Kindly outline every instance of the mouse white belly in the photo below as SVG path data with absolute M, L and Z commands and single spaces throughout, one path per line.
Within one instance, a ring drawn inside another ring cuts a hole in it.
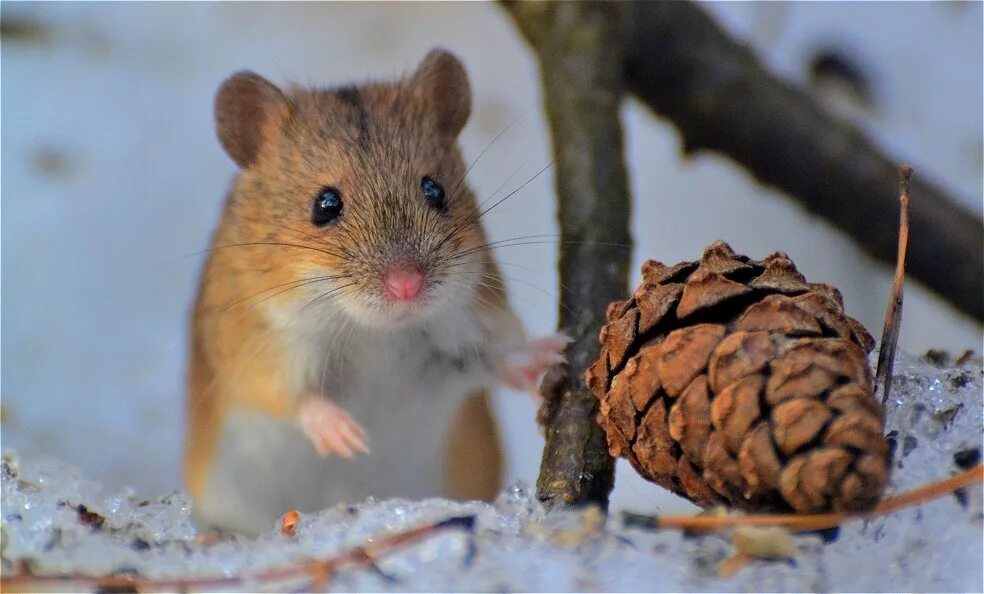
M 361 330 L 294 335 L 296 373 L 302 385 L 314 381 L 321 383 L 321 391 L 336 402 L 367 430 L 371 452 L 348 459 L 319 456 L 296 423 L 241 409 L 230 412 L 222 421 L 216 456 L 197 512 L 217 524 L 252 532 L 271 529 L 280 515 L 289 510 L 316 511 L 338 503 L 357 503 L 370 496 L 419 498 L 441 494 L 445 467 L 444 453 L 453 413 L 468 392 L 492 382 L 485 345 L 480 345 L 481 331 L 473 324 L 457 325 L 455 335 L 445 335 L 437 328 L 418 328 L 388 332 Z

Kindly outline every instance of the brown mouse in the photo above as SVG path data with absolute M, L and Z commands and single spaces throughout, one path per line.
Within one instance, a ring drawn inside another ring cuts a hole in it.
M 499 384 L 532 391 L 541 372 L 560 359 L 567 340 L 559 335 L 528 342 L 507 300 L 501 275 L 481 223 L 478 201 L 464 180 L 466 171 L 456 140 L 471 112 L 471 90 L 460 61 L 444 50 L 431 50 L 414 72 L 396 81 L 323 89 L 279 88 L 251 71 L 234 74 L 221 85 L 215 100 L 217 135 L 226 152 L 239 166 L 205 265 L 193 314 L 188 384 L 187 482 L 199 518 L 211 525 L 245 531 L 267 530 L 288 510 L 314 511 L 339 502 L 356 503 L 368 496 L 417 498 L 434 495 L 488 499 L 501 487 L 502 457 L 487 398 L 488 390 Z

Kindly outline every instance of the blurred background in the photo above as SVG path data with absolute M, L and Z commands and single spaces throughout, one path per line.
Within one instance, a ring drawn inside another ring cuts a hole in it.
M 479 197 L 519 185 L 551 161 L 535 60 L 502 10 L 489 3 L 5 3 L 0 4 L 2 266 L 2 446 L 24 454 L 43 453 L 69 461 L 111 487 L 131 485 L 144 494 L 180 488 L 187 320 L 205 250 L 235 168 L 214 137 L 211 100 L 219 83 L 236 69 L 251 68 L 275 82 L 323 85 L 399 75 L 412 69 L 432 45 L 446 46 L 463 60 L 472 78 L 474 113 L 460 140 L 469 163 L 501 130 L 518 121 L 488 149 L 469 176 Z M 860 125 L 893 157 L 910 163 L 977 213 L 982 211 L 982 3 L 823 3 L 726 3 L 705 5 L 731 33 L 753 46 L 775 73 L 813 91 L 825 106 Z M 890 281 L 890 270 L 864 256 L 847 237 L 718 155 L 682 158 L 676 130 L 630 99 L 623 108 L 628 166 L 635 200 L 633 285 L 639 282 L 638 265 L 648 257 L 670 263 L 695 257 L 718 237 L 752 258 L 784 250 L 811 281 L 833 283 L 844 292 L 847 312 L 879 334 Z M 552 332 L 556 319 L 556 244 L 504 248 L 498 256 L 507 266 L 513 303 L 533 336 Z M 913 283 L 907 288 L 901 348 L 916 355 L 930 348 L 981 350 L 981 327 Z M 485 218 L 492 240 L 556 232 L 551 173 L 539 177 Z M 509 454 L 508 480 L 535 481 L 542 443 L 528 396 L 503 391 L 495 399 Z M 619 467 L 613 504 L 643 510 L 683 510 L 688 505 L 637 478 L 627 465 Z

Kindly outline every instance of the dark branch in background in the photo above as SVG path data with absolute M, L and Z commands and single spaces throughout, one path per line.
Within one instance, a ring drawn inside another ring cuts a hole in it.
M 539 58 L 545 106 L 552 136 L 562 251 L 560 261 L 561 301 L 559 328 L 575 339 L 568 352 L 569 365 L 553 370 L 543 386 L 545 401 L 540 417 L 547 435 L 537 487 L 538 497 L 549 505 L 571 505 L 596 503 L 605 508 L 613 483 L 613 461 L 608 452 L 604 434 L 596 422 L 598 401 L 586 387 L 581 373 L 597 356 L 599 332 L 607 305 L 628 295 L 630 198 L 623 158 L 619 108 L 622 97 L 622 71 L 612 65 L 621 63 L 623 26 L 618 17 L 625 12 L 620 5 L 590 2 L 505 2 L 505 6 Z
M 899 206 L 895 190 L 898 166 L 858 129 L 823 111 L 810 96 L 770 74 L 747 47 L 730 38 L 700 6 L 687 2 L 637 2 L 628 4 L 630 14 L 625 66 L 625 86 L 658 114 L 668 119 L 679 129 L 687 152 L 707 149 L 719 152 L 748 168 L 760 181 L 778 188 L 849 235 L 865 251 L 883 262 L 893 263 L 896 255 L 896 216 Z M 984 320 L 984 225 L 979 217 L 962 207 L 937 186 L 915 179 L 912 184 L 911 238 L 908 274 L 978 321 Z

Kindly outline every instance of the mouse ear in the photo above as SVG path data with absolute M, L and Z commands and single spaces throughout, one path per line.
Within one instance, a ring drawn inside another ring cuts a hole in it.
M 413 75 L 411 81 L 414 97 L 426 111 L 436 116 L 438 129 L 441 134 L 454 138 L 459 134 L 469 117 L 471 109 L 471 90 L 467 74 L 461 62 L 449 52 L 440 48 L 429 51 Z
M 216 95 L 214 107 L 214 114 L 218 138 L 229 156 L 241 167 L 247 167 L 254 162 L 261 148 L 263 139 L 263 130 L 270 122 L 280 118 L 286 109 L 287 99 L 277 87 L 258 74 L 248 71 L 242 71 L 232 75 L 223 82 Z

